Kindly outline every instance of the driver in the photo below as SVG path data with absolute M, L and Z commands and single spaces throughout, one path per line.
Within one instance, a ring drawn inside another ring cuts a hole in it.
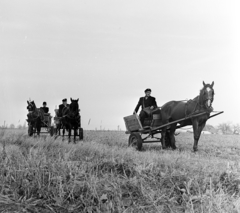
M 49 111 L 49 107 L 48 109 L 47 104 L 44 100 L 43 105 L 43 106 L 39 108 L 45 113 L 48 113 Z
M 150 90 L 149 88 L 144 91 L 145 92 L 145 96 L 140 98 L 138 103 L 135 109 L 133 114 L 137 113 L 141 105 L 142 109 L 139 115 L 142 126 L 144 123 L 144 119 L 148 117 L 157 106 L 157 104 L 155 98 L 151 96 L 151 88 Z
M 67 104 L 67 99 L 66 98 L 62 100 L 62 104 L 59 105 L 58 117 L 62 117 L 62 112 L 65 107 L 69 107 L 69 104 Z

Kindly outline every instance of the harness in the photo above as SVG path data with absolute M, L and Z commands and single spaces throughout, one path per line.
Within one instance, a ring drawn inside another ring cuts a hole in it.
M 39 117 L 42 117 L 42 114 L 40 110 L 36 108 L 35 110 L 29 112 L 29 114 L 28 114 L 30 118 L 30 123 L 31 123 L 37 120 Z M 41 118 L 41 122 L 43 119 Z
M 212 107 L 206 108 L 205 109 L 204 104 L 200 104 L 199 101 L 200 103 L 200 97 L 199 95 L 197 100 L 191 100 L 191 99 L 187 101 L 186 105 L 185 106 L 185 117 L 191 116 L 192 115 L 196 112 L 203 111 L 203 112 L 207 112 L 209 113 L 213 111 Z M 188 105 L 190 101 L 192 102 L 196 102 L 194 109 L 191 113 L 187 114 L 188 106 Z M 198 107 L 199 105 L 199 109 L 197 109 Z

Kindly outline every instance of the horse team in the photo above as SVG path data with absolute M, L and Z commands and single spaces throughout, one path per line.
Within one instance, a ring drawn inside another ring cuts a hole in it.
M 54 136 L 60 135 L 60 131 L 62 128 L 63 137 L 66 129 L 68 132 L 68 137 L 70 142 L 71 136 L 71 130 L 74 130 L 74 143 L 77 135 L 81 139 L 83 139 L 83 132 L 81 126 L 81 124 L 78 101 L 79 99 L 75 100 L 71 98 L 71 103 L 63 108 L 61 111 L 61 117 L 58 116 L 58 112 L 56 109 L 56 117 L 54 118 L 55 122 L 55 128 L 54 128 L 50 126 L 49 131 L 50 135 L 56 135 Z M 30 111 L 27 115 L 28 119 L 27 119 L 29 127 L 29 135 L 31 136 L 36 132 L 39 136 L 41 131 L 41 127 L 48 127 L 48 123 L 44 123 L 44 115 L 46 115 L 42 109 L 41 108 L 37 108 L 34 101 L 27 101 L 28 107 L 27 105 L 27 109 Z M 50 114 L 47 115 L 50 116 Z

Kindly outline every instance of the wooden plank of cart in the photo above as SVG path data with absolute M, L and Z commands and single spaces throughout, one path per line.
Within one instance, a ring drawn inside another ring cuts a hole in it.
M 124 117 L 125 126 L 127 131 L 124 133 L 129 134 L 130 134 L 128 142 L 128 145 L 131 146 L 135 147 L 138 151 L 142 149 L 142 145 L 143 143 L 147 143 L 162 142 L 160 137 L 159 136 L 157 137 L 156 135 L 162 132 L 162 129 L 171 125 L 172 124 L 178 123 L 185 120 L 202 115 L 208 113 L 206 112 L 200 112 L 202 113 L 197 113 L 175 121 L 164 124 L 162 123 L 161 118 L 159 114 L 153 114 L 153 118 L 150 120 L 149 118 L 147 121 L 149 125 L 143 127 L 140 121 L 139 117 L 136 113 L 132 115 Z M 210 115 L 209 119 L 222 113 L 224 111 L 220 111 L 218 112 L 215 111 L 211 113 L 213 115 Z M 168 135 L 167 133 L 166 136 L 166 140 L 169 140 Z M 179 128 L 178 125 L 177 128 Z M 142 136 L 145 135 L 145 137 Z

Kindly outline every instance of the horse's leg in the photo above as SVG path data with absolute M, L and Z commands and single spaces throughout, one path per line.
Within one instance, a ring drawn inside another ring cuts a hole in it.
M 65 126 L 62 126 L 62 140 L 64 140 L 65 132 Z M 59 128 L 59 132 L 60 134 L 60 130 Z
M 170 133 L 170 145 L 172 149 L 176 149 L 175 141 L 175 137 L 174 134 L 176 129 L 176 125 L 175 125 L 171 126 L 171 127 L 169 135 Z
M 194 143 L 193 150 L 196 152 L 198 149 L 198 142 L 201 135 L 201 133 L 204 127 L 206 122 L 200 123 L 199 122 L 196 118 L 193 122 L 193 126 L 194 138 Z
M 167 132 L 166 128 L 163 128 L 161 132 L 161 139 L 162 145 L 162 149 L 166 149 L 165 136 L 166 138 L 166 130 Z
M 41 127 L 41 123 L 40 123 L 36 125 L 37 136 L 40 136 Z M 40 120 L 40 122 L 41 122 L 41 121 Z
M 73 127 L 69 126 L 68 133 L 68 138 L 69 144 L 71 141 L 71 132 L 72 128 Z
M 78 123 L 77 126 L 74 126 L 74 143 L 76 143 L 76 137 L 77 133 Z
M 68 143 L 70 143 L 71 142 L 71 138 L 72 126 L 70 123 L 68 126 Z

